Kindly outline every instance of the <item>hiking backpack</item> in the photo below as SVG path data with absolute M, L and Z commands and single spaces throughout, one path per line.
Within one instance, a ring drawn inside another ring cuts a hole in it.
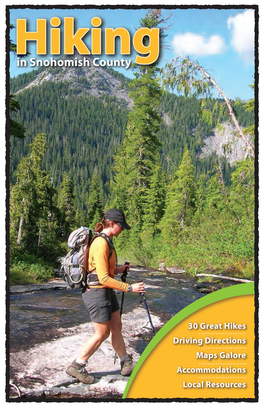
M 63 274 L 64 279 L 67 283 L 71 289 L 77 288 L 81 288 L 85 287 L 87 280 L 87 276 L 89 272 L 85 267 L 84 264 L 86 253 L 94 239 L 100 236 L 104 238 L 107 241 L 110 251 L 108 259 L 111 256 L 113 247 L 111 242 L 107 235 L 102 233 L 94 232 L 89 228 L 81 226 L 81 227 L 73 231 L 70 235 L 68 239 L 68 246 L 70 250 L 64 258 L 62 258 L 61 265 L 61 270 Z

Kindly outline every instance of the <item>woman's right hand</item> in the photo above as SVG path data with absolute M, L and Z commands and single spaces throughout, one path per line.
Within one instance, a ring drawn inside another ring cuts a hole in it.
M 144 282 L 137 282 L 139 283 L 135 283 L 131 285 L 132 289 L 132 292 L 141 293 L 145 293 L 145 289 Z

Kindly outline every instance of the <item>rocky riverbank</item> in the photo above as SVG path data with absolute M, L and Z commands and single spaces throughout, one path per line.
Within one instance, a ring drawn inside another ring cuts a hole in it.
M 63 280 L 55 279 L 44 284 L 36 284 L 10 287 L 10 293 L 14 301 L 11 307 L 11 315 L 15 321 L 11 322 L 11 335 L 17 335 L 21 338 L 20 343 L 11 346 L 9 365 L 10 380 L 9 395 L 10 400 L 41 401 L 60 399 L 110 399 L 114 400 L 121 399 L 128 380 L 120 374 L 120 363 L 118 359 L 114 364 L 114 352 L 108 338 L 90 359 L 87 369 L 95 378 L 95 383 L 91 385 L 85 385 L 66 374 L 66 368 L 77 356 L 82 345 L 88 337 L 93 334 L 92 322 L 80 323 L 76 318 L 76 325 L 57 328 L 54 324 L 56 320 L 56 312 L 66 313 L 67 318 L 72 318 L 72 313 L 80 311 L 79 303 L 83 309 L 80 293 L 70 290 L 66 290 L 67 286 Z M 153 336 L 146 311 L 140 303 L 126 294 L 125 301 L 125 312 L 122 316 L 123 334 L 128 353 L 133 356 L 134 364 L 138 361 L 141 353 Z M 156 331 L 164 324 L 158 316 L 150 314 Z M 46 332 L 49 328 L 53 326 L 54 338 Z M 26 346 L 23 338 L 31 342 L 33 346 Z M 43 335 L 41 340 L 38 324 L 42 330 Z M 60 315 L 59 320 L 60 325 L 65 316 Z M 136 303 L 134 307 L 129 306 L 131 302 Z M 87 320 L 85 314 L 83 320 Z
M 28 286 L 10 286 L 10 353 L 9 357 L 10 373 L 10 400 L 14 399 L 24 401 L 36 400 L 73 399 L 91 399 L 114 400 L 121 399 L 128 380 L 120 375 L 120 365 L 119 361 L 114 362 L 114 353 L 109 340 L 105 341 L 99 349 L 89 360 L 88 371 L 94 375 L 95 383 L 91 385 L 84 385 L 66 374 L 65 369 L 77 356 L 80 348 L 93 331 L 92 323 L 88 322 L 87 312 L 83 305 L 80 293 L 73 290 L 67 290 L 64 280 L 56 279 L 45 284 L 36 284 Z M 141 278 L 146 282 L 147 300 L 150 310 L 152 321 L 156 332 L 174 315 L 189 304 L 208 293 L 237 282 L 227 281 L 206 282 L 198 283 L 198 279 L 186 275 L 183 270 L 171 270 L 167 273 L 154 270 L 134 269 L 129 273 L 129 279 L 131 283 Z M 122 316 L 123 328 L 123 334 L 128 353 L 132 355 L 135 364 L 153 336 L 145 308 L 140 304 L 138 296 L 133 293 L 125 294 L 124 307 L 124 312 Z
M 95 383 L 91 385 L 85 385 L 78 382 L 78 380 L 71 377 L 65 372 L 66 368 L 77 356 L 80 348 L 86 339 L 93 333 L 92 323 L 87 323 L 72 328 L 62 329 L 63 337 L 35 346 L 25 351 L 16 352 L 10 355 L 10 371 L 11 375 L 10 397 L 25 399 L 76 398 L 114 398 L 112 399 L 121 398 L 129 378 L 121 376 L 119 359 L 114 365 L 114 352 L 108 339 L 104 342 L 96 353 L 89 359 L 88 370 L 95 376 Z M 147 340 L 151 339 L 152 335 L 148 321 L 145 317 L 145 309 L 139 308 L 130 313 L 125 314 L 122 318 L 123 324 L 123 334 L 125 342 L 127 346 L 128 353 L 132 355 L 135 363 L 139 360 L 140 355 L 136 349 L 136 342 L 143 339 Z M 156 329 L 160 328 L 161 324 L 160 319 L 153 315 L 152 319 Z

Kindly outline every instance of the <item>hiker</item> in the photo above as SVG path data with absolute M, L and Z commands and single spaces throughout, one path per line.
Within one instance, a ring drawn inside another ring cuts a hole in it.
M 109 336 L 113 348 L 120 359 L 121 367 L 121 374 L 124 376 L 129 376 L 133 369 L 132 356 L 127 354 L 126 349 L 121 330 L 121 320 L 118 301 L 114 289 L 125 292 L 145 293 L 145 288 L 143 282 L 136 283 L 131 285 L 114 279 L 115 274 L 122 274 L 126 268 L 130 269 L 127 264 L 117 267 L 115 250 L 113 249 L 109 259 L 109 254 L 110 250 L 107 241 L 101 237 L 97 237 L 92 243 L 90 247 L 89 252 L 86 256 L 86 266 L 89 271 L 87 285 L 83 290 L 82 295 L 83 300 L 88 310 L 95 332 L 85 343 L 82 348 L 77 359 L 67 368 L 66 372 L 70 375 L 77 378 L 83 383 L 90 384 L 94 382 L 94 377 L 88 374 L 85 367 L 90 357 Z M 124 229 L 130 229 L 130 226 L 126 223 L 125 216 L 122 211 L 114 208 L 106 211 L 103 219 L 95 226 L 95 231 L 106 235 L 110 240 L 113 236 L 117 237 Z

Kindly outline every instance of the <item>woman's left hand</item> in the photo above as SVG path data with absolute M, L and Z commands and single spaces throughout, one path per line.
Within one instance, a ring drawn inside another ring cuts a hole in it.
M 127 270 L 125 271 L 129 272 L 129 268 L 130 266 L 126 264 L 125 264 L 121 266 L 119 266 L 119 273 L 122 274 L 123 274 L 124 271 Z

